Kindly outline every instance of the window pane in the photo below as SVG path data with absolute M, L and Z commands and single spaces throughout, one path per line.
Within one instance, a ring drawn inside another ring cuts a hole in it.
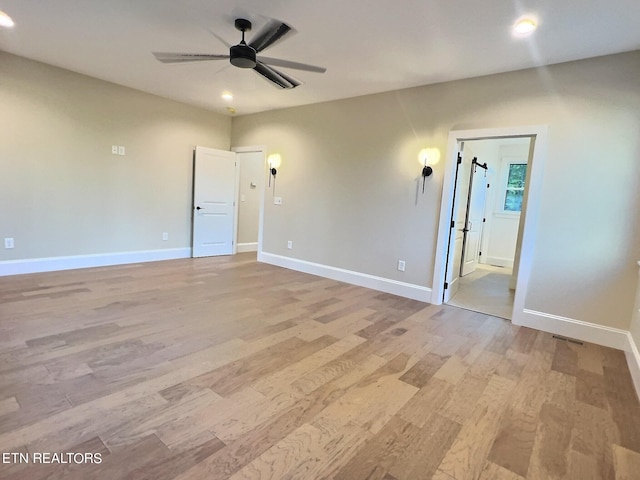
M 509 169 L 503 211 L 520 212 L 521 210 L 522 202 L 526 176 L 527 164 L 510 164 Z
M 510 164 L 507 182 L 507 188 L 524 188 L 525 184 L 526 172 L 527 168 L 527 164 Z
M 504 210 L 506 211 L 519 212 L 521 211 L 523 196 L 524 191 L 520 189 L 516 190 L 512 189 L 507 189 L 505 197 Z

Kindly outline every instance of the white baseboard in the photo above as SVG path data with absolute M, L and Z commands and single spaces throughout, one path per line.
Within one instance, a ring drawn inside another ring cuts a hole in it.
M 513 324 L 523 326 L 604 346 L 625 351 L 629 348 L 628 331 L 550 314 L 527 309 L 526 308 L 521 312 L 514 312 Z
M 628 365 L 631 375 L 637 396 L 640 400 L 640 353 L 636 344 L 630 332 L 627 332 L 628 345 L 625 349 L 625 353 Z
M 492 257 L 487 257 L 485 261 L 482 262 L 491 265 L 503 267 L 513 268 L 514 262 L 513 258 L 509 259 L 510 258 Z
M 431 302 L 431 289 L 426 287 L 411 284 L 376 276 L 315 263 L 263 252 L 259 252 L 258 257 L 258 261 L 286 268 L 327 278 L 400 296 L 426 302 Z
M 253 252 L 257 251 L 258 246 L 258 242 L 253 242 L 249 243 L 238 243 L 237 246 L 237 253 Z
M 169 249 L 112 253 L 74 256 L 42 258 L 6 261 L 0 262 L 0 276 L 4 276 L 65 270 L 126 264 L 185 258 L 191 257 L 191 248 L 175 248 Z

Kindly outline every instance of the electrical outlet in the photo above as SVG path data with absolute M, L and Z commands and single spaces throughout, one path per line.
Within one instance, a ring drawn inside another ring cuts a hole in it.
M 123 146 L 118 146 L 118 155 L 124 156 L 125 154 L 125 147 Z
M 5 249 L 13 249 L 14 247 L 14 238 L 10 237 L 6 237 L 8 238 L 4 238 L 4 243 Z
M 282 197 L 274 197 L 274 204 L 277 205 L 282 205 Z
M 401 260 L 399 260 L 398 263 L 398 270 L 404 272 L 405 270 L 405 261 Z
M 162 235 L 162 240 L 164 241 L 168 241 L 169 236 L 168 232 L 163 232 Z
M 293 247 L 293 243 L 290 239 L 287 243 L 287 249 L 292 249 Z
M 116 145 L 112 145 L 112 148 L 111 153 L 115 155 L 118 155 L 118 146 Z

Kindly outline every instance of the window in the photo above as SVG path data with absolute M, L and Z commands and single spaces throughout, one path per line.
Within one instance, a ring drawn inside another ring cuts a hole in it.
M 527 164 L 519 163 L 510 163 L 507 177 L 505 194 L 504 197 L 503 210 L 506 212 L 520 212 L 522 207 L 523 195 L 524 191 L 527 167 Z

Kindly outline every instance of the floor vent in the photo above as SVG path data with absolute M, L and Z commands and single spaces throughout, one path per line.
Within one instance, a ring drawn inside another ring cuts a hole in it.
M 557 335 L 553 335 L 553 338 L 571 343 L 573 343 L 579 345 L 583 345 L 585 344 L 581 341 L 574 339 Z

